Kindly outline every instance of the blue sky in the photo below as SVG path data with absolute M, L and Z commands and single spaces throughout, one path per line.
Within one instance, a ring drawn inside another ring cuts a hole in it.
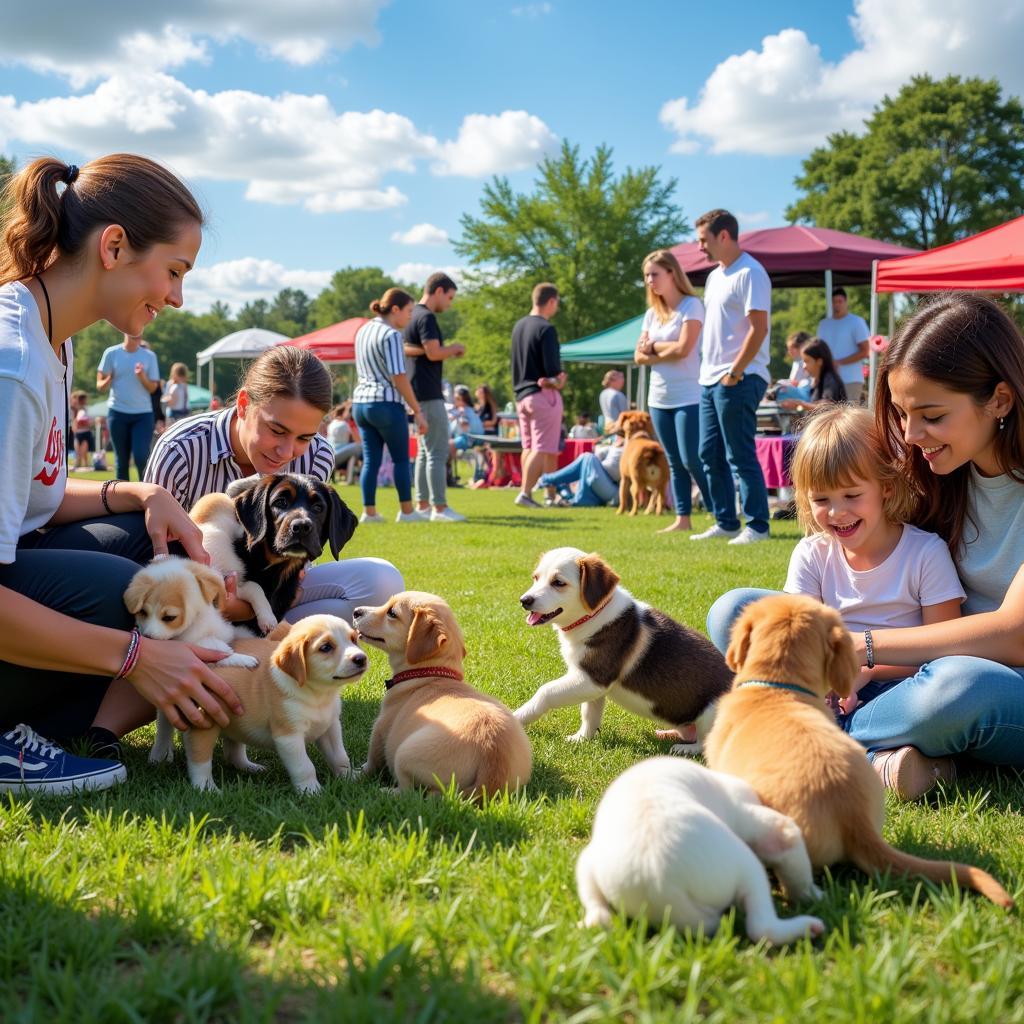
M 411 0 L 273 0 L 182 0 L 158 14 L 133 0 L 104 0 L 83 20 L 82 3 L 55 0 L 21 12 L 0 38 L 0 151 L 23 160 L 49 152 L 80 163 L 117 148 L 145 153 L 172 165 L 194 186 L 210 212 L 210 228 L 185 301 L 196 310 L 219 298 L 234 305 L 293 285 L 315 293 L 339 266 L 373 264 L 420 281 L 428 268 L 460 266 L 451 246 L 463 212 L 477 213 L 480 190 L 493 173 L 507 174 L 517 188 L 528 189 L 537 158 L 566 137 L 588 154 L 601 142 L 613 146 L 617 166 L 656 164 L 679 182 L 678 199 L 690 222 L 709 206 L 727 205 L 747 227 L 779 225 L 803 157 L 834 128 L 857 128 L 874 103 L 919 72 L 995 75 L 1014 94 L 1024 93 L 1024 5 L 992 0 L 870 0 L 641 6 L 607 0 L 437 0 L 429 5 Z

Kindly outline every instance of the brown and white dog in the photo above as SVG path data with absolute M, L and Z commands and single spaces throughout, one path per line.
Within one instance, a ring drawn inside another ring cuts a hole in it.
M 894 872 L 920 875 L 936 883 L 948 882 L 953 875 L 963 888 L 973 888 L 1004 908 L 1014 903 L 995 878 L 977 867 L 952 862 L 927 860 L 895 850 L 883 840 L 884 790 L 862 747 L 837 726 L 824 698 L 833 689 L 840 697 L 848 695 L 859 671 L 850 636 L 837 612 L 806 596 L 782 595 L 765 597 L 749 605 L 735 623 L 726 660 L 736 672 L 734 689 L 719 702 L 717 717 L 705 746 L 708 766 L 747 781 L 764 804 L 793 819 L 802 832 L 812 865 L 821 867 L 848 860 L 865 872 Z
M 190 780 L 198 789 L 216 789 L 212 774 L 212 758 L 217 739 L 223 735 L 227 761 L 241 771 L 254 772 L 265 770 L 247 758 L 247 744 L 276 750 L 297 792 L 314 793 L 322 789 L 305 745 L 315 741 L 335 776 L 351 774 L 351 764 L 343 743 L 339 689 L 358 681 L 366 670 L 368 658 L 356 642 L 356 633 L 349 623 L 336 616 L 314 614 L 292 625 L 283 622 L 266 638 L 239 639 L 235 644 L 242 652 L 257 656 L 261 662 L 256 670 L 224 669 L 222 661 L 215 668 L 237 693 L 246 712 L 224 728 L 215 723 L 209 728 L 191 728 L 183 735 Z M 173 755 L 155 748 L 149 760 L 169 760 Z
M 664 496 L 670 480 L 670 471 L 664 450 L 655 437 L 652 419 L 649 413 L 640 411 L 623 411 L 611 429 L 612 433 L 621 433 L 626 441 L 620 464 L 620 493 L 617 514 L 636 515 L 641 507 L 646 504 L 646 513 L 661 514 L 664 508 Z
M 252 605 L 260 632 L 268 633 L 292 605 L 298 592 L 301 571 L 310 562 L 317 560 L 328 542 L 334 559 L 353 534 L 358 520 L 334 489 L 309 475 L 279 474 L 234 481 L 225 494 L 207 494 L 198 501 L 189 514 L 202 531 L 204 547 L 210 555 L 213 566 L 223 574 L 237 573 L 237 595 Z
M 730 689 L 732 675 L 721 655 L 706 637 L 633 598 L 619 583 L 619 576 L 597 555 L 566 547 L 543 554 L 533 575 L 533 586 L 519 599 L 531 627 L 549 623 L 556 629 L 567 670 L 565 675 L 541 687 L 514 715 L 525 725 L 554 709 L 577 703 L 581 704 L 581 728 L 567 739 L 574 741 L 590 739 L 598 732 L 606 698 L 645 718 L 679 728 L 696 724 L 696 743 L 674 745 L 672 753 L 696 753 L 713 720 L 715 701 Z
M 417 787 L 435 790 L 446 787 L 453 779 L 459 792 L 472 799 L 525 785 L 531 774 L 531 748 L 524 730 L 501 701 L 475 689 L 464 681 L 462 668 L 465 651 L 463 635 L 449 606 L 436 595 L 408 590 L 393 597 L 384 606 L 355 608 L 352 618 L 362 640 L 387 652 L 393 676 L 386 684 L 386 692 L 371 736 L 364 774 L 377 775 L 386 765 L 401 790 Z

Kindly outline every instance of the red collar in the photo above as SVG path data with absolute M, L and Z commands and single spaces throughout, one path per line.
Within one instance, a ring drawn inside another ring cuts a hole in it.
M 561 627 L 563 632 L 567 632 L 585 623 L 593 618 L 605 608 L 614 594 L 613 590 L 613 594 L 608 597 L 601 605 L 588 614 L 565 627 Z
M 385 681 L 385 688 L 389 690 L 400 683 L 413 679 L 437 677 L 450 678 L 459 681 L 463 681 L 463 674 L 453 669 L 442 667 L 432 667 L 434 668 L 414 669 L 406 670 L 398 673 L 392 678 Z

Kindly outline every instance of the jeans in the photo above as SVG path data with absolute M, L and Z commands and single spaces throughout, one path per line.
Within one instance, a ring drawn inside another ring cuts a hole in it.
M 125 481 L 129 480 L 129 459 L 134 459 L 139 478 L 142 479 L 150 451 L 155 422 L 153 412 L 135 413 L 126 413 L 112 409 L 108 410 L 108 426 L 115 455 L 115 474 L 117 479 Z
M 552 473 L 544 474 L 538 479 L 541 487 L 553 486 L 560 490 L 572 483 L 577 483 L 577 489 L 570 499 L 571 504 L 583 507 L 603 506 L 614 500 L 618 494 L 618 486 L 605 469 L 596 455 L 590 452 L 585 452 L 567 466 Z
M 650 413 L 657 438 L 664 448 L 670 469 L 674 505 L 677 516 L 690 516 L 692 509 L 692 483 L 696 482 L 706 509 L 712 508 L 706 479 L 700 456 L 700 404 L 672 408 L 651 408 Z
M 446 470 L 449 451 L 448 417 L 443 399 L 423 401 L 419 404 L 428 424 L 427 434 L 420 435 L 415 467 L 415 483 L 416 499 L 420 504 L 428 502 L 437 507 L 446 506 Z
M 397 402 L 371 402 L 353 404 L 353 414 L 361 433 L 363 450 L 363 464 L 360 476 L 360 486 L 364 506 L 375 507 L 377 482 L 385 444 L 393 461 L 395 486 L 400 502 L 408 502 L 411 497 L 408 422 L 404 406 Z
M 912 745 L 929 757 L 964 754 L 986 763 L 1024 768 L 1024 669 L 1009 668 L 993 661 L 969 656 L 950 656 L 927 663 L 907 679 L 867 684 L 858 695 L 862 703 L 849 715 L 840 717 L 840 726 L 872 755 L 877 751 Z M 746 605 L 775 591 L 739 588 L 722 595 L 712 606 L 707 617 L 707 631 L 716 648 L 725 653 L 732 624 Z
M 716 522 L 723 529 L 732 531 L 739 530 L 740 522 L 736 514 L 734 471 L 739 480 L 740 499 L 748 527 L 760 533 L 769 532 L 769 515 L 767 490 L 756 452 L 756 411 L 767 385 L 763 378 L 748 373 L 741 381 L 729 388 L 720 383 L 703 387 L 700 408 L 700 455 L 707 481 Z

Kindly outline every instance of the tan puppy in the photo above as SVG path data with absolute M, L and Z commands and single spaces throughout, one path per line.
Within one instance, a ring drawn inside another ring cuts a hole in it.
M 268 637 L 236 641 L 240 651 L 260 656 L 260 667 L 253 671 L 216 667 L 240 698 L 246 711 L 225 729 L 215 724 L 207 729 L 191 729 L 183 735 L 190 779 L 198 789 L 217 789 L 212 778 L 212 757 L 217 738 L 224 735 L 227 760 L 240 770 L 254 772 L 264 770 L 247 758 L 246 744 L 276 749 L 297 791 L 311 794 L 321 790 L 305 744 L 315 741 L 335 776 L 350 773 L 351 765 L 343 743 L 339 689 L 360 679 L 367 666 L 367 656 L 356 644 L 356 631 L 343 619 L 328 615 L 313 615 L 291 625 L 282 622 Z
M 663 448 L 654 438 L 653 421 L 648 413 L 639 411 L 626 411 L 621 413 L 612 431 L 623 434 L 626 440 L 620 463 L 620 494 L 617 514 L 636 515 L 642 505 L 646 504 L 646 513 L 661 514 L 664 508 L 664 495 L 670 479 L 670 471 Z
M 461 794 L 478 799 L 485 790 L 488 794 L 525 785 L 531 774 L 531 748 L 524 730 L 501 701 L 478 691 L 463 681 L 462 664 L 465 653 L 463 636 L 450 608 L 441 598 L 427 593 L 407 591 L 394 596 L 385 606 L 355 608 L 352 619 L 362 639 L 386 652 L 393 672 L 373 729 L 364 773 L 375 775 L 386 765 L 402 790 L 420 786 L 432 791 L 447 786 L 453 778 Z
M 953 862 L 925 860 L 896 850 L 883 841 L 884 790 L 862 747 L 837 727 L 824 699 L 831 689 L 841 696 L 848 696 L 859 669 L 850 638 L 838 613 L 805 596 L 780 595 L 763 598 L 747 607 L 734 626 L 726 661 L 736 672 L 734 689 L 720 700 L 715 723 L 705 743 L 706 762 L 714 770 L 734 775 L 749 783 L 764 804 L 794 819 L 802 832 L 812 864 L 820 867 L 847 860 L 866 872 L 885 871 L 920 875 L 936 883 L 948 882 L 953 874 L 962 887 L 973 888 L 1004 908 L 1012 907 L 1014 901 L 994 878 L 979 868 Z

